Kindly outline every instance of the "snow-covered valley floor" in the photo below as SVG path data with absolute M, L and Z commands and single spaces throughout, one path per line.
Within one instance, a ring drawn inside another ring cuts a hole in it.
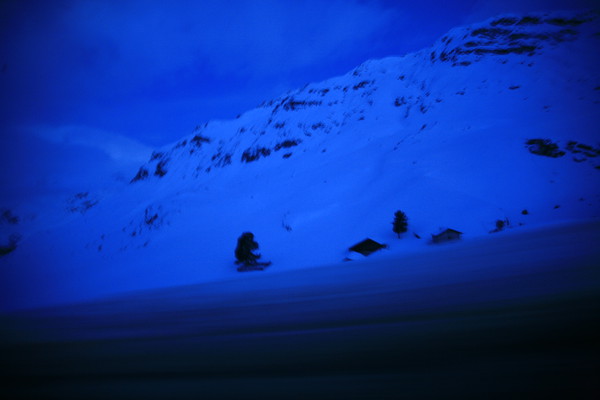
M 317 268 L 242 274 L 237 279 L 151 291 L 141 291 L 101 301 L 3 315 L 1 352 L 5 358 L 3 376 L 9 383 L 2 388 L 16 398 L 199 398 L 398 398 L 529 398 L 542 396 L 580 398 L 600 390 L 593 371 L 600 357 L 598 316 L 600 312 L 600 223 L 581 222 L 501 233 L 478 239 L 431 248 L 428 252 L 383 256 L 374 260 Z

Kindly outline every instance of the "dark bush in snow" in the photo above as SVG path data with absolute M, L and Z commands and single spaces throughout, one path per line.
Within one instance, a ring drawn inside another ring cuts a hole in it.
M 370 81 L 362 81 L 357 84 L 353 86 L 353 90 L 357 90 L 366 87 L 367 85 L 373 83 Z
M 600 155 L 600 149 L 595 148 L 592 146 L 574 141 L 569 141 L 565 149 L 573 153 L 583 153 L 589 157 L 596 157 Z
M 229 154 L 225 154 L 220 161 L 220 164 L 217 164 L 223 166 L 231 164 L 231 155 Z
M 167 165 L 167 160 L 161 160 L 157 165 L 154 174 L 156 176 L 163 177 L 167 172 L 165 169 L 166 163 Z
M 81 192 L 76 194 L 71 198 L 67 200 L 68 205 L 67 209 L 71 212 L 79 212 L 83 214 L 98 203 L 98 201 L 90 197 L 88 192 Z
M 6 209 L 2 211 L 0 215 L 0 222 L 5 222 L 9 224 L 15 225 L 19 223 L 19 217 L 13 214 L 11 210 Z
M 407 101 L 403 95 L 401 98 L 396 98 L 394 104 L 397 107 L 399 107 L 403 105 L 407 104 Z
M 505 227 L 509 225 L 509 221 L 508 218 L 503 219 L 505 220 L 496 220 L 495 225 L 495 229 L 489 232 L 492 233 L 499 232 L 503 230 Z
M 558 145 L 554 143 L 549 139 L 529 139 L 526 143 L 529 151 L 534 154 L 555 158 L 565 156 L 565 152 L 560 150 Z
M 488 39 L 493 39 L 497 38 L 501 36 L 505 36 L 511 33 L 511 31 L 506 29 L 498 28 L 480 28 L 471 32 L 471 36 L 475 36 L 482 37 Z
M 509 26 L 513 25 L 517 23 L 517 19 L 516 18 L 504 17 L 505 18 L 501 18 L 492 22 L 491 25 L 494 26 L 498 25 Z
M 575 147 L 577 147 L 584 150 L 590 150 L 590 151 L 594 149 L 591 146 L 580 143 Z
M 535 17 L 525 16 L 519 21 L 518 21 L 517 25 L 536 25 L 541 23 L 541 21 L 539 17 Z
M 164 153 L 162 152 L 153 152 L 151 156 L 150 161 L 152 161 L 163 157 L 164 155 Z
M 231 164 L 231 154 L 226 153 L 224 154 L 221 152 L 219 152 L 214 155 L 213 155 L 211 159 L 212 161 L 216 161 L 215 164 L 216 167 L 223 167 L 227 165 Z
M 322 102 L 320 101 L 314 101 L 296 100 L 292 98 L 290 98 L 283 104 L 283 108 L 287 111 L 294 111 L 300 108 L 305 108 L 311 106 L 318 106 L 322 104 Z
M 154 223 L 158 218 L 158 213 L 153 212 L 149 209 L 148 208 L 145 210 L 144 221 L 146 225 L 153 225 Z
M 252 149 L 248 149 L 242 153 L 242 161 L 247 163 L 255 161 L 262 157 L 266 157 L 270 155 L 271 154 L 271 150 L 267 148 L 261 147 L 257 147 L 259 148 Z
M 405 213 L 399 210 L 394 214 L 395 217 L 393 223 L 393 232 L 395 232 L 400 238 L 400 234 L 406 232 L 407 230 L 408 221 L 407 217 Z
M 0 246 L 0 256 L 3 256 L 10 253 L 15 250 L 20 239 L 20 235 L 16 234 L 12 234 L 8 239 L 8 243 L 1 245 Z
M 516 54 L 522 54 L 529 53 L 531 56 L 537 48 L 536 46 L 528 45 L 522 45 L 520 46 L 516 46 L 501 48 L 477 48 L 465 50 L 460 48 L 455 49 L 456 54 L 463 55 L 468 54 L 485 55 L 483 54 L 505 55 L 513 53 Z M 444 61 L 451 59 L 455 62 L 456 57 L 452 56 L 452 58 L 448 57 L 446 59 L 440 58 Z
M 274 148 L 275 151 L 278 151 L 283 148 L 285 149 L 290 148 L 296 146 L 300 143 L 300 140 L 284 140 L 286 141 L 277 144 Z
M 560 26 L 577 26 L 587 21 L 584 20 L 576 19 L 575 18 L 569 19 L 557 18 L 553 18 L 545 21 L 546 22 L 553 25 Z
M 149 176 L 149 174 L 148 170 L 143 167 L 141 167 L 135 176 L 130 182 L 131 183 L 137 182 L 137 181 L 145 179 Z
M 201 143 L 210 143 L 211 141 L 209 138 L 201 136 L 202 135 L 196 135 L 189 141 L 199 147 L 203 144 Z

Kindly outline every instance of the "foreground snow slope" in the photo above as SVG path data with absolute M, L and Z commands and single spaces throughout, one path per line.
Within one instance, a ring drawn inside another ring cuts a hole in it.
M 3 392 L 18 398 L 229 398 L 258 397 L 266 399 L 288 398 L 291 392 L 302 398 L 370 398 L 396 398 L 398 393 L 410 393 L 410 398 L 487 398 L 501 393 L 508 398 L 588 397 L 598 391 L 597 373 L 600 291 L 599 221 L 534 229 L 526 228 L 504 235 L 484 237 L 419 253 L 323 267 L 249 275 L 241 279 L 138 292 L 87 303 L 0 316 L 0 350 L 5 364 Z
M 600 99 L 599 14 L 506 15 L 450 32 L 429 48 L 406 56 L 369 61 L 343 76 L 307 86 L 268 102 L 232 121 L 213 121 L 200 126 L 190 136 L 153 154 L 148 163 L 132 174 L 132 184 L 116 186 L 114 191 L 74 195 L 68 202 L 48 203 L 44 210 L 16 206 L 13 212 L 19 215 L 37 215 L 5 230 L 18 230 L 22 238 L 16 250 L 0 259 L 3 309 L 34 306 L 92 298 L 130 290 L 234 278 L 233 252 L 238 235 L 252 230 L 274 271 L 341 263 L 351 245 L 367 237 L 389 244 L 388 255 L 430 250 L 428 238 L 445 226 L 464 232 L 464 241 L 490 233 L 497 220 L 509 220 L 509 229 L 568 220 L 597 219 L 600 215 L 600 146 L 597 127 Z M 556 158 L 531 153 L 525 143 L 532 139 L 550 139 L 564 154 Z M 394 211 L 402 209 L 409 217 L 409 230 L 399 241 L 390 229 Z
M 600 285 L 600 248 L 595 245 L 600 239 L 600 222 L 585 222 L 523 229 L 494 237 L 489 236 L 451 245 L 438 246 L 427 252 L 398 255 L 391 254 L 372 260 L 294 270 L 270 270 L 266 273 L 245 275 L 245 279 L 235 279 L 134 292 L 78 304 L 54 307 L 15 314 L 6 318 L 35 324 L 14 337 L 20 340 L 78 340 L 156 336 L 187 336 L 232 333 L 227 330 L 287 325 L 315 324 L 321 327 L 372 319 L 377 321 L 380 315 L 394 315 L 403 319 L 418 313 L 438 313 L 450 310 L 472 310 L 492 304 L 498 306 L 557 298 L 565 294 L 597 295 Z M 267 307 L 271 312 L 258 315 L 251 310 Z M 17 330 L 27 326 L 17 324 L 12 327 Z M 227 314 L 236 314 L 235 318 L 226 318 Z M 292 306 L 298 308 L 297 312 L 290 311 Z M 5 335 L 10 331 L 6 323 Z

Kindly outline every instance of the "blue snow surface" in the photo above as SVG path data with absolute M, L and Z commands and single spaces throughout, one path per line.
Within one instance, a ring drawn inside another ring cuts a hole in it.
M 32 330 L 28 334 L 48 339 L 69 340 L 199 335 L 241 331 L 279 326 L 289 330 L 291 326 L 321 328 L 338 324 L 385 323 L 386 317 L 407 320 L 416 315 L 441 315 L 459 311 L 469 313 L 498 307 L 521 306 L 536 302 L 549 302 L 576 296 L 597 296 L 600 289 L 600 222 L 581 222 L 532 228 L 440 246 L 426 252 L 415 252 L 403 255 L 385 254 L 375 259 L 311 268 L 288 270 L 269 269 L 262 273 L 245 274 L 226 280 L 167 288 L 136 291 L 91 301 L 32 310 L 23 314 L 45 321 L 40 331 Z
M 0 315 L 0 347 L 6 367 L 4 392 L 18 398 L 196 398 L 201 397 L 237 399 L 249 396 L 269 399 L 286 398 L 396 398 L 399 392 L 412 398 L 481 398 L 501 393 L 510 397 L 587 397 L 598 390 L 596 371 L 598 353 L 600 273 L 599 222 L 584 222 L 532 228 L 446 245 L 429 251 L 315 268 L 268 272 L 208 283 L 143 291 L 78 304 Z
M 250 291 L 316 291 L 324 296 L 340 287 L 385 292 L 392 283 L 403 288 L 446 285 L 481 279 L 480 301 L 509 300 L 513 289 L 485 291 L 486 285 L 502 285 L 504 277 L 523 271 L 541 272 L 543 260 L 588 258 L 596 263 L 600 209 L 600 148 L 598 126 L 600 95 L 599 19 L 597 12 L 500 16 L 474 25 L 453 29 L 427 49 L 401 56 L 367 61 L 345 75 L 303 87 L 272 99 L 232 120 L 201 123 L 191 135 L 154 152 L 138 170 L 129 170 L 128 180 L 94 184 L 68 196 L 53 194 L 3 204 L 0 245 L 0 310 L 4 312 L 96 300 L 135 291 L 199 284 L 200 296 L 192 286 L 179 287 L 168 301 L 218 301 L 223 294 Z M 233 253 L 238 236 L 247 231 L 254 233 L 264 259 L 273 263 L 266 271 L 240 275 L 236 270 Z M 346 249 L 367 237 L 389 246 L 366 259 Z M 562 280 L 556 275 L 544 285 L 535 285 L 532 293 L 585 287 L 585 282 Z M 462 242 L 439 247 L 430 244 L 430 238 L 447 227 L 463 232 Z M 409 219 L 408 231 L 398 238 L 390 226 L 396 210 L 403 210 Z M 414 300 L 414 307 L 429 307 L 468 300 L 458 295 L 451 300 L 434 296 Z M 506 224 L 501 232 L 493 232 L 499 220 Z M 537 237 L 549 237 L 543 246 L 536 246 Z M 496 246 L 496 252 L 485 254 L 487 246 Z

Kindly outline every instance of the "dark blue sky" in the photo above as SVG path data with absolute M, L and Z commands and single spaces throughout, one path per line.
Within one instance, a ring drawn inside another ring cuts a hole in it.
M 72 152 L 80 157 L 84 148 L 106 163 L 139 162 L 150 148 L 165 145 L 191 132 L 196 125 L 212 119 L 228 119 L 286 91 L 316 81 L 343 74 L 368 59 L 402 54 L 428 46 L 452 27 L 482 20 L 500 13 L 558 9 L 582 9 L 599 5 L 596 0 L 492 0 L 420 1 L 366 0 L 288 0 L 170 1 L 133 0 L 112 1 L 60 0 L 47 1 L 5 0 L 0 3 L 0 130 L 5 145 L 0 154 L 5 165 L 0 180 L 3 185 L 16 177 L 5 172 L 23 167 L 26 159 L 36 156 L 38 163 L 28 166 L 30 175 L 43 174 L 58 159 L 54 152 L 40 154 L 32 150 L 46 144 L 67 160 Z M 30 147 L 30 140 L 43 141 Z

